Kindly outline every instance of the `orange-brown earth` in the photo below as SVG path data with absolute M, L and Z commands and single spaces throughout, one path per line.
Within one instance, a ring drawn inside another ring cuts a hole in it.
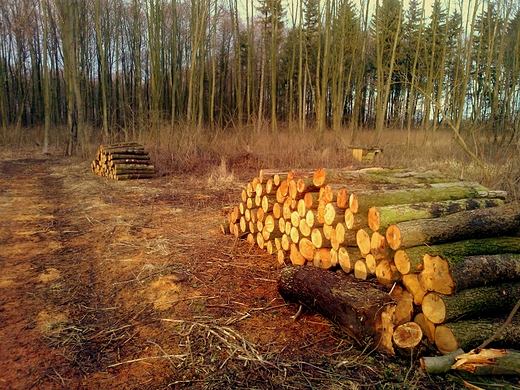
M 352 388 L 446 388 L 456 386 L 442 377 L 430 377 L 420 372 L 416 361 L 379 355 L 352 345 L 330 322 L 318 315 L 306 312 L 295 320 L 296 305 L 286 304 L 278 294 L 276 284 L 279 267 L 275 258 L 230 236 L 223 236 L 218 225 L 224 220 L 223 207 L 239 200 L 239 188 L 210 189 L 203 177 L 180 175 L 137 181 L 111 181 L 90 173 L 88 161 L 33 154 L 24 157 L 2 156 L 0 162 L 0 389 L 70 389 L 257 388 L 288 389 L 311 388 L 327 389 Z

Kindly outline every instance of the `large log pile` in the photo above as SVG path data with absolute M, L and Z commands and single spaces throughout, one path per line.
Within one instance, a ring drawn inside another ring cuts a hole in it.
M 150 157 L 144 147 L 133 141 L 128 143 L 121 143 L 105 145 L 100 146 L 96 154 L 95 159 L 91 164 L 92 172 L 98 175 L 107 177 L 116 180 L 123 180 L 149 178 L 153 177 L 155 172 L 154 167 L 150 162 Z
M 284 297 L 311 306 L 337 322 L 358 340 L 371 337 L 382 352 L 394 353 L 394 348 L 409 351 L 432 345 L 442 353 L 474 348 L 496 331 L 520 297 L 520 204 L 504 202 L 507 194 L 503 191 L 493 191 L 476 183 L 456 180 L 436 171 L 418 172 L 372 168 L 357 170 L 328 170 L 320 168 L 312 172 L 287 172 L 263 171 L 244 188 L 240 202 L 231 209 L 222 230 L 233 234 L 277 256 L 279 264 L 308 265 L 316 268 L 289 267 L 282 271 L 279 288 Z M 378 318 L 366 319 L 365 304 L 358 304 L 353 295 L 369 289 Z M 511 321 L 511 331 L 503 332 L 497 342 L 520 347 L 518 321 Z M 315 268 L 342 271 L 349 287 L 341 287 L 342 282 L 326 277 Z M 365 321 L 349 325 L 348 315 L 339 314 L 340 310 L 357 312 Z M 382 288 L 391 299 L 387 301 L 380 296 Z M 351 284 L 354 278 L 364 281 L 362 285 Z

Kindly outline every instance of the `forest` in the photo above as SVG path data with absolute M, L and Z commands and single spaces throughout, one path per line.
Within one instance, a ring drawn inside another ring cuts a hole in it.
M 360 4 L 349 0 L 168 0 L 5 0 L 0 3 L 0 121 L 4 140 L 29 128 L 42 127 L 44 151 L 57 125 L 69 129 L 68 153 L 72 155 L 79 142 L 93 134 L 100 139 L 139 139 L 144 133 L 163 132 L 174 134 L 181 128 L 215 131 L 259 131 L 276 134 L 280 129 L 291 128 L 302 134 L 311 129 L 321 136 L 329 130 L 346 132 L 353 143 L 364 129 L 375 130 L 373 142 L 377 144 L 386 129 L 399 129 L 408 144 L 413 129 L 422 129 L 426 137 L 433 137 L 437 128 L 443 126 L 452 130 L 456 139 L 461 132 L 478 130 L 488 140 L 509 144 L 518 142 L 520 122 L 519 111 L 520 75 L 520 7 L 516 0 L 435 0 L 431 3 L 419 0 L 361 0 Z

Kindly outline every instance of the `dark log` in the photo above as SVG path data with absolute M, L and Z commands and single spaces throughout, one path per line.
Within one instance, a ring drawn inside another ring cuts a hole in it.
M 374 284 L 359 280 L 347 275 L 339 274 L 313 267 L 300 267 L 288 266 L 281 271 L 278 287 L 280 294 L 287 300 L 300 303 L 319 312 L 339 325 L 341 329 L 361 345 L 375 345 L 379 351 L 394 354 L 392 343 L 393 328 L 392 319 L 395 308 L 395 303 L 389 295 Z
M 455 291 L 466 289 L 479 286 L 483 286 L 516 280 L 520 280 L 520 254 L 500 254 L 496 255 L 490 255 L 472 256 L 466 257 L 464 261 L 457 266 L 451 269 L 451 273 L 455 286 Z

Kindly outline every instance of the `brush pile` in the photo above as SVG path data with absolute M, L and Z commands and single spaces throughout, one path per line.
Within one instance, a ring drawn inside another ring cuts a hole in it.
M 155 172 L 154 167 L 150 162 L 150 157 L 144 147 L 133 141 L 128 143 L 121 143 L 105 145 L 100 146 L 96 154 L 95 159 L 91 164 L 92 172 L 98 175 L 106 177 L 115 180 L 124 180 L 148 178 L 152 178 Z
M 377 168 L 328 170 L 320 168 L 312 172 L 289 172 L 263 171 L 242 190 L 241 201 L 230 210 L 222 231 L 242 238 L 276 256 L 280 265 L 293 264 L 282 270 L 278 288 L 284 297 L 313 307 L 341 325 L 352 337 L 362 343 L 374 343 L 381 352 L 395 354 L 395 348 L 409 352 L 431 346 L 443 354 L 460 348 L 473 348 L 494 334 L 520 298 L 520 205 L 506 202 L 506 192 L 489 190 L 478 183 L 456 180 L 436 171 L 418 172 Z M 514 320 L 495 342 L 520 347 L 520 320 Z

